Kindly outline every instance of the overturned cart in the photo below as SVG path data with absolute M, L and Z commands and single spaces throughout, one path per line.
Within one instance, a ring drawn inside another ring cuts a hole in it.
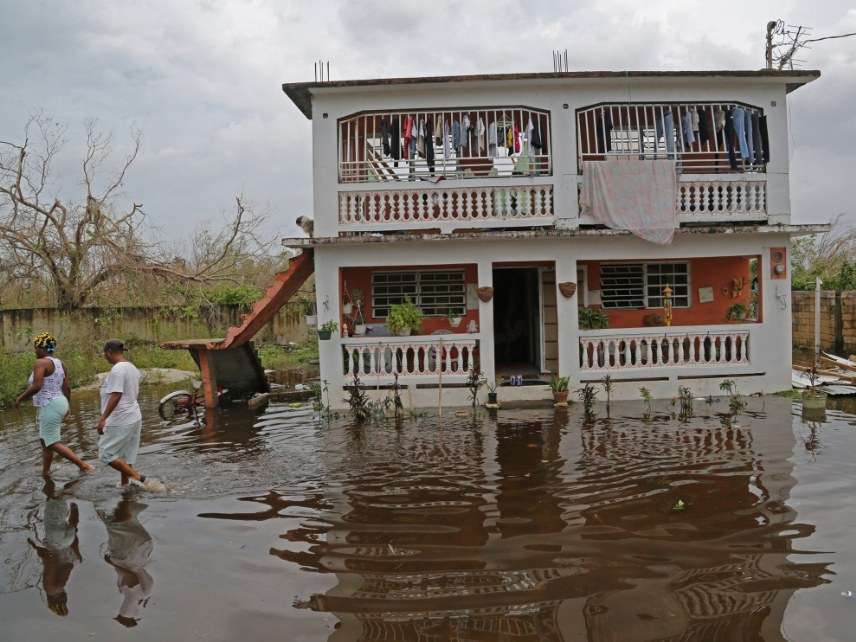
M 290 261 L 288 269 L 277 274 L 274 282 L 260 299 L 255 302 L 251 311 L 243 316 L 241 325 L 229 328 L 224 338 L 167 341 L 160 345 L 166 349 L 188 349 L 200 370 L 206 408 L 213 408 L 218 406 L 218 389 L 228 389 L 231 396 L 248 396 L 257 392 L 267 392 L 269 387 L 261 364 L 251 342 L 256 333 L 264 327 L 300 288 L 314 271 L 314 264 L 311 251 L 305 251 Z

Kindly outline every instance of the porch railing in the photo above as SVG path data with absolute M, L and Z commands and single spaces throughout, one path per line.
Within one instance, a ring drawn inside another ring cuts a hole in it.
M 458 335 L 368 338 L 353 338 L 343 340 L 343 372 L 347 380 L 357 372 L 363 384 L 387 384 L 393 382 L 396 375 L 403 380 L 415 380 L 434 383 L 441 379 L 450 383 L 465 381 L 475 366 L 478 339 L 469 334 Z
M 715 329 L 710 331 L 697 328 L 665 328 L 659 331 L 637 332 L 633 330 L 582 331 L 579 340 L 581 371 L 626 371 L 651 368 L 734 366 L 748 364 L 750 360 L 750 329 Z
M 769 151 L 763 109 L 739 102 L 669 102 L 665 103 L 604 103 L 577 110 L 578 171 L 582 171 L 583 161 L 602 160 L 609 156 L 625 156 L 651 158 L 676 159 L 681 173 L 715 173 L 742 170 L 765 171 Z M 689 119 L 689 130 L 684 127 L 685 119 Z
M 451 179 L 547 175 L 552 173 L 549 112 L 520 106 L 491 108 L 471 108 L 366 112 L 339 119 L 339 180 L 343 183 L 381 181 L 413 181 L 443 177 Z
M 436 188 L 397 190 L 374 190 L 339 192 L 339 224 L 341 229 L 353 231 L 377 229 L 405 229 L 439 227 L 444 230 L 462 226 L 519 225 L 547 225 L 552 223 L 554 215 L 552 185 L 457 188 Z
M 713 176 L 682 176 L 677 187 L 676 208 L 682 222 L 717 220 L 765 219 L 767 215 L 767 183 L 765 174 L 737 179 L 726 179 Z

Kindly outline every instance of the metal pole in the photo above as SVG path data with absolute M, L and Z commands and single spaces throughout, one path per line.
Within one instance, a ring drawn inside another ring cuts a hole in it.
M 820 336 L 821 312 L 820 308 L 821 300 L 821 291 L 822 281 L 820 277 L 816 277 L 815 302 L 815 329 L 814 352 L 814 364 L 816 368 L 819 364 L 820 350 Z

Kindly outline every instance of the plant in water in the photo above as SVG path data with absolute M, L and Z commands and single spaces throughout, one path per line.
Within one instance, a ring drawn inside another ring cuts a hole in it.
M 393 405 L 396 419 L 400 417 L 403 411 L 403 404 L 400 393 L 401 388 L 397 371 L 394 374 L 394 379 L 392 391 L 392 397 L 391 401 Z
M 361 424 L 371 417 L 373 405 L 369 399 L 368 394 L 361 388 L 359 374 L 356 370 L 354 372 L 352 385 L 348 387 L 348 396 L 346 400 L 350 408 L 352 416 L 357 424 Z
M 653 412 L 653 397 L 649 390 L 645 387 L 640 387 L 639 391 L 640 395 L 645 405 L 646 410 L 645 415 L 646 418 L 650 418 L 650 416 Z
M 551 379 L 550 385 L 553 392 L 564 392 L 568 391 L 569 383 L 569 377 L 562 377 L 554 375 Z
M 686 420 L 693 417 L 693 392 L 687 387 L 680 386 L 678 390 L 679 392 L 679 401 L 680 405 L 679 416 L 681 419 Z
M 607 414 L 609 414 L 611 398 L 611 394 L 613 390 L 614 386 L 613 382 L 610 375 L 605 375 L 600 382 L 606 396 L 606 402 Z
M 729 397 L 729 408 L 732 414 L 738 414 L 745 406 L 745 404 L 740 397 L 738 391 L 736 382 L 734 380 L 726 379 L 720 383 L 720 390 L 727 393 Z
M 389 314 L 387 318 L 386 324 L 391 333 L 397 334 L 405 332 L 411 333 L 418 333 L 421 329 L 423 315 L 420 309 L 416 306 L 407 298 L 403 303 L 391 306 Z
M 674 512 L 684 512 L 687 508 L 687 504 L 682 499 L 678 499 L 672 507 L 671 510 Z
M 585 418 L 590 419 L 594 417 L 594 403 L 596 399 L 596 390 L 592 384 L 587 384 L 578 390 L 577 394 L 583 405 Z
M 471 401 L 472 408 L 475 409 L 478 404 L 478 395 L 482 386 L 485 385 L 486 379 L 477 368 L 473 368 L 466 381 L 466 385 Z M 495 391 L 495 385 L 494 387 L 494 393 Z

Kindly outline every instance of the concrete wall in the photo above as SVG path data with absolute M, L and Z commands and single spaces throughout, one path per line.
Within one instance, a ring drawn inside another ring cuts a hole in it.
M 839 293 L 824 290 L 821 294 L 821 349 L 838 353 L 846 356 L 856 353 L 856 291 L 847 291 Z M 815 314 L 815 291 L 796 291 L 792 293 L 793 309 L 793 342 L 796 347 L 814 348 Z
M 29 340 L 33 334 L 48 331 L 55 335 L 59 342 L 102 341 L 111 337 L 147 342 L 157 342 L 172 339 L 222 337 L 227 327 L 240 324 L 242 311 L 238 306 L 222 305 L 188 311 L 175 307 L 86 308 L 72 313 L 65 313 L 53 308 L 19 309 L 0 310 L 0 348 L 10 352 L 30 349 Z M 308 337 L 301 304 L 289 303 L 283 307 L 275 318 L 256 336 L 256 341 L 284 343 L 291 341 L 300 342 Z

